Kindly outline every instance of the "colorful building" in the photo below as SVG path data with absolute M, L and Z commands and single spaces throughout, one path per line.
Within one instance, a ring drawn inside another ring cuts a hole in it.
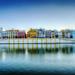
M 37 34 L 37 30 L 36 29 L 32 29 L 32 28 L 27 32 L 27 36 L 25 37 L 29 38 L 27 37 L 32 38 L 36 38 Z
M 26 38 L 26 34 L 25 31 L 21 31 L 17 32 L 17 38 Z
M 58 38 L 58 31 L 54 30 L 52 31 L 51 32 L 51 38 Z
M 62 38 L 72 38 L 72 31 L 70 30 L 64 30 L 60 31 L 62 32 Z
M 46 30 L 46 38 L 51 38 L 51 32 L 53 31 L 49 30 Z
M 27 38 L 25 37 L 29 38 L 27 37 L 32 38 L 75 38 L 75 30 L 67 30 L 69 29 L 65 30 L 58 31 L 56 30 L 52 30 L 38 29 L 33 29 L 31 28 L 27 33 L 26 35 L 25 31 L 14 30 L 14 29 L 3 31 L 2 27 L 1 29 L 0 27 L 0 38 Z
M 45 38 L 46 37 L 46 33 L 45 29 L 37 29 L 37 38 Z
M 61 30 L 62 34 L 62 38 L 65 38 L 65 31 L 63 30 Z
M 25 31 L 13 30 L 5 30 L 7 31 L 2 31 L 1 35 L 3 39 L 4 38 L 26 38 L 26 34 Z

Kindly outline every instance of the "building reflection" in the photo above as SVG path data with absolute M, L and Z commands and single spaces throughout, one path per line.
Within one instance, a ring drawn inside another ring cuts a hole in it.
M 67 54 L 73 53 L 73 47 L 72 46 L 70 47 L 63 47 L 62 49 L 62 53 Z
M 65 47 L 54 47 L 46 48 L 48 47 L 44 48 L 30 48 L 26 49 L 28 50 L 28 53 L 33 54 L 43 54 L 48 53 L 57 54 L 59 51 L 64 54 L 69 54 L 73 53 L 73 48 L 75 47 L 71 46 L 67 47 L 69 46 L 63 46 Z
M 19 54 L 20 53 L 25 54 L 25 49 L 19 48 L 7 48 L 5 52 L 8 53 L 13 53 L 11 54 L 15 53 L 13 54 Z
M 8 53 L 12 53 L 13 55 L 13 53 L 17 54 L 22 53 L 20 54 L 25 54 L 26 52 L 26 51 L 30 54 L 44 54 L 48 53 L 57 54 L 59 51 L 64 54 L 70 54 L 74 52 L 75 52 L 74 50 L 74 46 L 53 46 L 55 47 L 51 46 L 53 47 L 49 46 L 45 47 L 46 46 L 42 47 L 39 48 L 39 46 L 34 48 L 32 47 L 22 48 L 18 47 L 20 48 L 10 48 L 12 47 L 1 49 L 0 52 L 0 57 L 3 52 L 4 52 L 8 54 Z
M 28 53 L 33 54 L 42 54 L 46 53 L 45 49 L 43 48 L 35 48 L 33 49 L 31 48 L 26 49 L 28 50 Z

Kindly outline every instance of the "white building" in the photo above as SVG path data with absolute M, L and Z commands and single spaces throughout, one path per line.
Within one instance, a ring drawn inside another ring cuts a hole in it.
M 58 33 L 58 38 L 62 38 L 62 32 L 60 30 Z

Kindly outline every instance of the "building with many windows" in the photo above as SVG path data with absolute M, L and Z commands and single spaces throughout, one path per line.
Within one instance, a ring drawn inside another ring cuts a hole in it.
M 45 29 L 37 29 L 37 38 L 45 38 L 46 37 L 46 33 Z
M 62 32 L 62 38 L 72 38 L 72 31 L 70 30 L 64 30 L 60 31 Z
M 36 29 L 32 29 L 32 28 L 27 32 L 26 37 L 29 38 L 36 38 L 37 34 L 37 30 Z
M 17 32 L 17 38 L 26 38 L 26 34 L 25 31 L 21 31 Z
M 51 38 L 51 32 L 53 31 L 49 30 L 46 30 L 46 38 Z
M 19 30 L 6 30 L 5 32 L 7 33 L 7 37 L 10 38 L 16 38 L 17 36 L 17 32 L 18 34 Z

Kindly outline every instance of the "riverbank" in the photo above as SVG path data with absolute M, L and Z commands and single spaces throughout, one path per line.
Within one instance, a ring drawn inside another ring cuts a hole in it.
M 62 44 L 69 43 L 75 43 L 75 39 L 71 39 L 63 38 L 59 39 L 49 38 L 25 38 L 23 39 L 0 39 L 0 44 L 9 44 L 7 43 L 14 44 L 19 44 L 17 43 L 24 44 L 22 43 L 27 44 L 49 44 L 52 43 L 50 44 L 57 43 L 55 44 L 59 43 L 58 44 L 64 43 Z

